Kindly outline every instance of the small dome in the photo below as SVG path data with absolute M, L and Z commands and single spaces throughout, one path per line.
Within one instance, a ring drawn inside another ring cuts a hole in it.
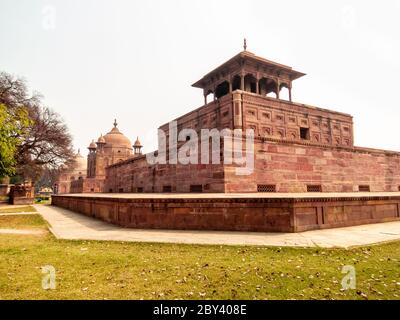
M 113 129 L 103 137 L 107 146 L 108 145 L 111 147 L 119 147 L 131 149 L 131 142 L 126 136 L 121 133 L 117 127 L 117 124 L 115 120 Z
M 75 168 L 73 168 L 77 171 L 86 172 L 87 166 L 87 160 L 80 154 L 80 150 L 78 150 L 78 152 L 75 157 L 74 162 L 75 160 Z
M 96 149 L 97 147 L 93 139 L 88 148 L 89 149 Z
M 142 146 L 138 138 L 138 136 L 134 144 L 134 147 L 142 147 Z
M 106 143 L 106 142 L 102 134 L 101 135 L 98 139 L 97 143 Z

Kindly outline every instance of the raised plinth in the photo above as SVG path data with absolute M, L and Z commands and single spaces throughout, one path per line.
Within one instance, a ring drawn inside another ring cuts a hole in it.
M 136 228 L 200 230 L 260 231 L 265 232 L 299 232 L 309 230 L 340 227 L 400 220 L 400 191 L 391 193 L 362 193 L 272 194 L 126 194 L 78 194 L 58 195 L 52 197 L 52 204 L 61 207 L 125 227 Z

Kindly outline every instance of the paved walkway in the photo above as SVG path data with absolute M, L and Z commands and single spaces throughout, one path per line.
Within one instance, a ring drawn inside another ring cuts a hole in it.
M 123 228 L 61 208 L 45 205 L 34 205 L 38 212 L 48 221 L 51 226 L 50 230 L 58 239 L 91 240 L 101 240 L 170 243 L 201 244 L 228 245 L 284 246 L 305 247 L 338 247 L 347 248 L 353 246 L 365 245 L 396 240 L 400 240 L 400 222 L 393 222 L 344 228 L 311 231 L 302 233 L 266 233 L 244 232 L 200 231 L 154 230 L 129 229 Z

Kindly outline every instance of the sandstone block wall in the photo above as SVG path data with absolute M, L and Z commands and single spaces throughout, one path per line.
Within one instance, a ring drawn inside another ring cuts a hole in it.
M 165 192 L 194 192 L 196 187 L 201 186 L 203 190 L 198 192 L 224 192 L 224 170 L 222 165 L 204 165 L 200 164 L 196 165 L 171 165 L 163 164 L 151 165 L 147 163 L 145 156 L 134 159 L 107 168 L 107 176 L 105 182 L 104 192 L 116 193 L 127 192 L 154 192 L 158 193 Z
M 351 115 L 324 109 L 262 96 L 246 92 L 240 94 L 238 100 L 242 107 L 242 124 L 243 129 L 253 129 L 256 136 L 261 137 L 278 139 L 286 141 L 296 141 L 307 140 L 308 143 L 322 144 L 330 146 L 353 146 L 353 120 Z M 305 129 L 307 139 L 302 138 L 300 132 L 300 128 Z
M 290 198 L 258 198 L 254 197 L 240 198 L 233 197 L 227 198 L 196 198 L 195 194 L 192 198 L 186 199 L 170 197 L 166 198 L 155 197 L 149 199 L 137 197 L 133 198 L 104 197 L 100 196 L 77 196 L 59 195 L 53 197 L 52 204 L 61 207 L 125 227 L 137 228 L 200 230 L 250 231 L 265 232 L 297 232 L 309 230 L 339 227 L 381 222 L 400 220 L 400 196 L 342 197 L 333 198 L 315 197 L 310 199 Z
M 358 192 L 360 186 L 369 186 L 371 192 L 395 192 L 400 190 L 400 153 L 354 147 L 350 148 L 320 146 L 305 144 L 283 143 L 279 141 L 257 141 L 255 151 L 255 170 L 253 174 L 248 176 L 236 176 L 234 166 L 225 166 L 225 192 L 257 192 L 257 185 L 276 185 L 276 192 L 307 192 L 307 185 L 321 185 L 321 192 Z

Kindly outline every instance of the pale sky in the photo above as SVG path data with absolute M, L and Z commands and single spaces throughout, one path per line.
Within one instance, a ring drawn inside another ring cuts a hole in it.
M 276 1 L 256 0 L 251 1 L 165 0 L 154 1 L 94 0 L 0 0 L 0 70 L 26 78 L 31 88 L 43 94 L 45 103 L 64 118 L 74 138 L 74 145 L 86 154 L 89 142 L 112 129 L 113 118 L 117 118 L 120 130 L 133 141 L 139 136 L 146 153 L 156 148 L 158 126 L 201 106 L 203 102 L 202 91 L 190 86 L 204 75 L 242 50 L 243 37 L 247 38 L 248 50 L 262 57 L 291 66 L 307 75 L 293 83 L 293 101 L 348 113 L 354 116 L 355 145 L 400 151 L 400 103 L 398 99 L 400 66 L 400 0 L 371 1 L 333 0 Z

